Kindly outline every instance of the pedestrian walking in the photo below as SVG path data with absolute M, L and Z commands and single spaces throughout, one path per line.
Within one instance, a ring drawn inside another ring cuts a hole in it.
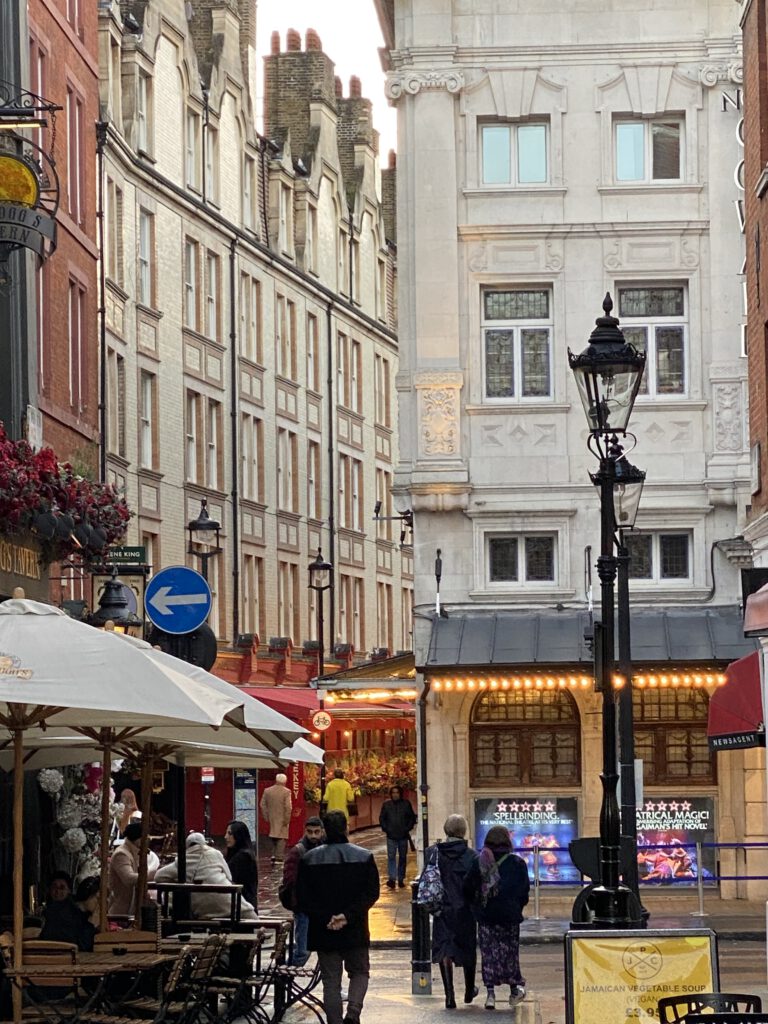
M 245 822 L 234 820 L 228 823 L 224 838 L 225 844 L 224 856 L 230 871 L 233 883 L 242 885 L 242 897 L 257 911 L 258 877 L 258 867 L 249 830 Z
M 403 798 L 401 788 L 393 785 L 390 789 L 390 798 L 384 802 L 380 814 L 379 823 L 387 838 L 387 886 L 393 890 L 397 885 L 402 889 L 405 884 L 406 865 L 410 833 L 417 821 L 416 815 L 410 802 Z
M 283 877 L 278 893 L 281 904 L 294 914 L 294 938 L 291 965 L 299 967 L 306 963 L 310 955 L 307 947 L 308 915 L 297 909 L 296 886 L 299 862 L 306 852 L 320 845 L 325 838 L 321 818 L 314 815 L 306 820 L 302 839 L 287 851 L 284 862 Z
M 334 778 L 326 785 L 323 797 L 325 805 L 325 812 L 340 811 L 349 819 L 349 805 L 354 803 L 355 795 L 351 785 L 345 778 L 343 769 L 337 767 L 334 771 Z
M 268 834 L 271 846 L 271 863 L 283 862 L 286 841 L 289 833 L 292 805 L 291 796 L 286 784 L 287 776 L 280 772 L 275 779 L 275 783 L 264 790 L 260 805 L 261 811 L 269 826 Z
M 502 826 L 493 826 L 487 833 L 482 851 L 468 874 L 465 891 L 478 923 L 478 938 L 482 960 L 482 978 L 487 990 L 485 1009 L 495 1010 L 495 986 L 506 984 L 510 986 L 510 1005 L 514 1006 L 525 997 L 525 980 L 520 972 L 519 953 L 519 926 L 523 919 L 522 911 L 529 899 L 529 883 L 527 867 L 523 859 L 512 852 L 512 844 L 508 830 Z
M 299 860 L 296 891 L 297 908 L 309 917 L 308 948 L 317 951 L 323 985 L 323 1002 L 327 1024 L 359 1024 L 369 978 L 369 956 L 370 936 L 368 922 L 368 912 L 378 899 L 380 886 L 378 873 L 372 852 L 348 842 L 347 821 L 342 812 L 328 812 L 323 821 L 326 837 L 326 843 L 309 851 Z M 347 1014 L 343 1017 L 341 984 L 344 968 L 349 976 Z
M 450 814 L 444 824 L 445 840 L 428 848 L 425 855 L 425 863 L 437 863 L 443 885 L 444 896 L 442 911 L 433 918 L 432 941 L 432 962 L 439 965 L 445 996 L 445 1007 L 451 1009 L 456 1008 L 453 973 L 454 965 L 462 967 L 465 982 L 464 1003 L 471 1003 L 478 994 L 475 982 L 477 947 L 477 927 L 465 890 L 468 877 L 477 859 L 477 853 L 469 848 L 466 838 L 468 827 L 466 819 L 459 814 Z

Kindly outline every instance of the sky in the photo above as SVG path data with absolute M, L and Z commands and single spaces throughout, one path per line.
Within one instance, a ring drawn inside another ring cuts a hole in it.
M 382 162 L 386 163 L 388 150 L 396 148 L 396 113 L 384 97 L 384 77 L 377 49 L 383 45 L 383 39 L 372 0 L 257 0 L 257 47 L 260 58 L 269 53 L 271 32 L 276 30 L 281 33 L 281 48 L 285 49 L 285 34 L 288 27 L 300 31 L 303 40 L 307 28 L 314 28 L 319 34 L 325 53 L 335 62 L 337 75 L 341 78 L 345 96 L 349 95 L 349 77 L 355 75 L 361 79 L 362 94 L 373 102 L 373 126 L 380 132 L 380 154 Z M 263 65 L 260 61 L 259 72 L 259 98 L 263 93 Z

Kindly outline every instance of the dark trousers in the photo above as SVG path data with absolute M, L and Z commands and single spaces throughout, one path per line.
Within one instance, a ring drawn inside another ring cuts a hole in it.
M 387 865 L 388 879 L 392 881 L 404 881 L 406 870 L 406 862 L 408 850 L 408 838 L 394 839 L 387 837 Z
M 317 951 L 323 985 L 323 1003 L 328 1024 L 343 1024 L 343 1007 L 341 994 L 343 969 L 345 968 L 349 978 L 347 1012 L 347 1017 L 354 1022 L 359 1020 L 368 986 L 369 974 L 369 951 L 367 947 L 357 947 L 342 951 Z

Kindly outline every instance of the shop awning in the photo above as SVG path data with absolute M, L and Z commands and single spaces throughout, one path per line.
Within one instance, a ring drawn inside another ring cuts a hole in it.
M 726 670 L 727 682 L 712 695 L 709 703 L 708 736 L 710 749 L 714 751 L 765 746 L 765 734 L 760 672 L 760 653 L 755 652 L 730 664 Z
M 474 612 L 435 619 L 423 670 L 533 665 L 568 665 L 592 670 L 593 656 L 585 640 L 585 633 L 591 630 L 590 616 L 585 610 L 544 611 Z M 631 613 L 631 641 L 633 662 L 646 667 L 659 663 L 697 663 L 713 665 L 731 662 L 754 651 L 756 641 L 744 638 L 742 615 L 737 605 L 710 608 L 670 609 L 633 609 Z
M 260 687 L 246 686 L 241 688 L 249 695 L 262 701 L 270 707 L 296 721 L 305 719 L 315 711 L 319 709 L 319 702 L 317 692 L 311 689 L 302 687 Z

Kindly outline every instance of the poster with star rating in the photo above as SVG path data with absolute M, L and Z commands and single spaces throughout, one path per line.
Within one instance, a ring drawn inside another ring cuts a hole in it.
M 715 843 L 714 820 L 714 801 L 712 797 L 682 797 L 648 796 L 637 809 L 637 831 L 639 878 L 642 883 L 655 884 L 695 885 L 700 870 L 704 882 L 714 884 L 715 864 L 715 849 L 710 844 Z M 698 863 L 696 842 L 702 843 L 702 864 Z
M 481 849 L 487 833 L 492 826 L 502 825 L 509 830 L 515 852 L 526 861 L 530 880 L 534 881 L 535 849 L 539 848 L 539 881 L 580 883 L 582 877 L 572 863 L 568 851 L 568 843 L 578 835 L 577 799 L 550 796 L 526 797 L 511 797 L 475 799 L 475 849 Z

